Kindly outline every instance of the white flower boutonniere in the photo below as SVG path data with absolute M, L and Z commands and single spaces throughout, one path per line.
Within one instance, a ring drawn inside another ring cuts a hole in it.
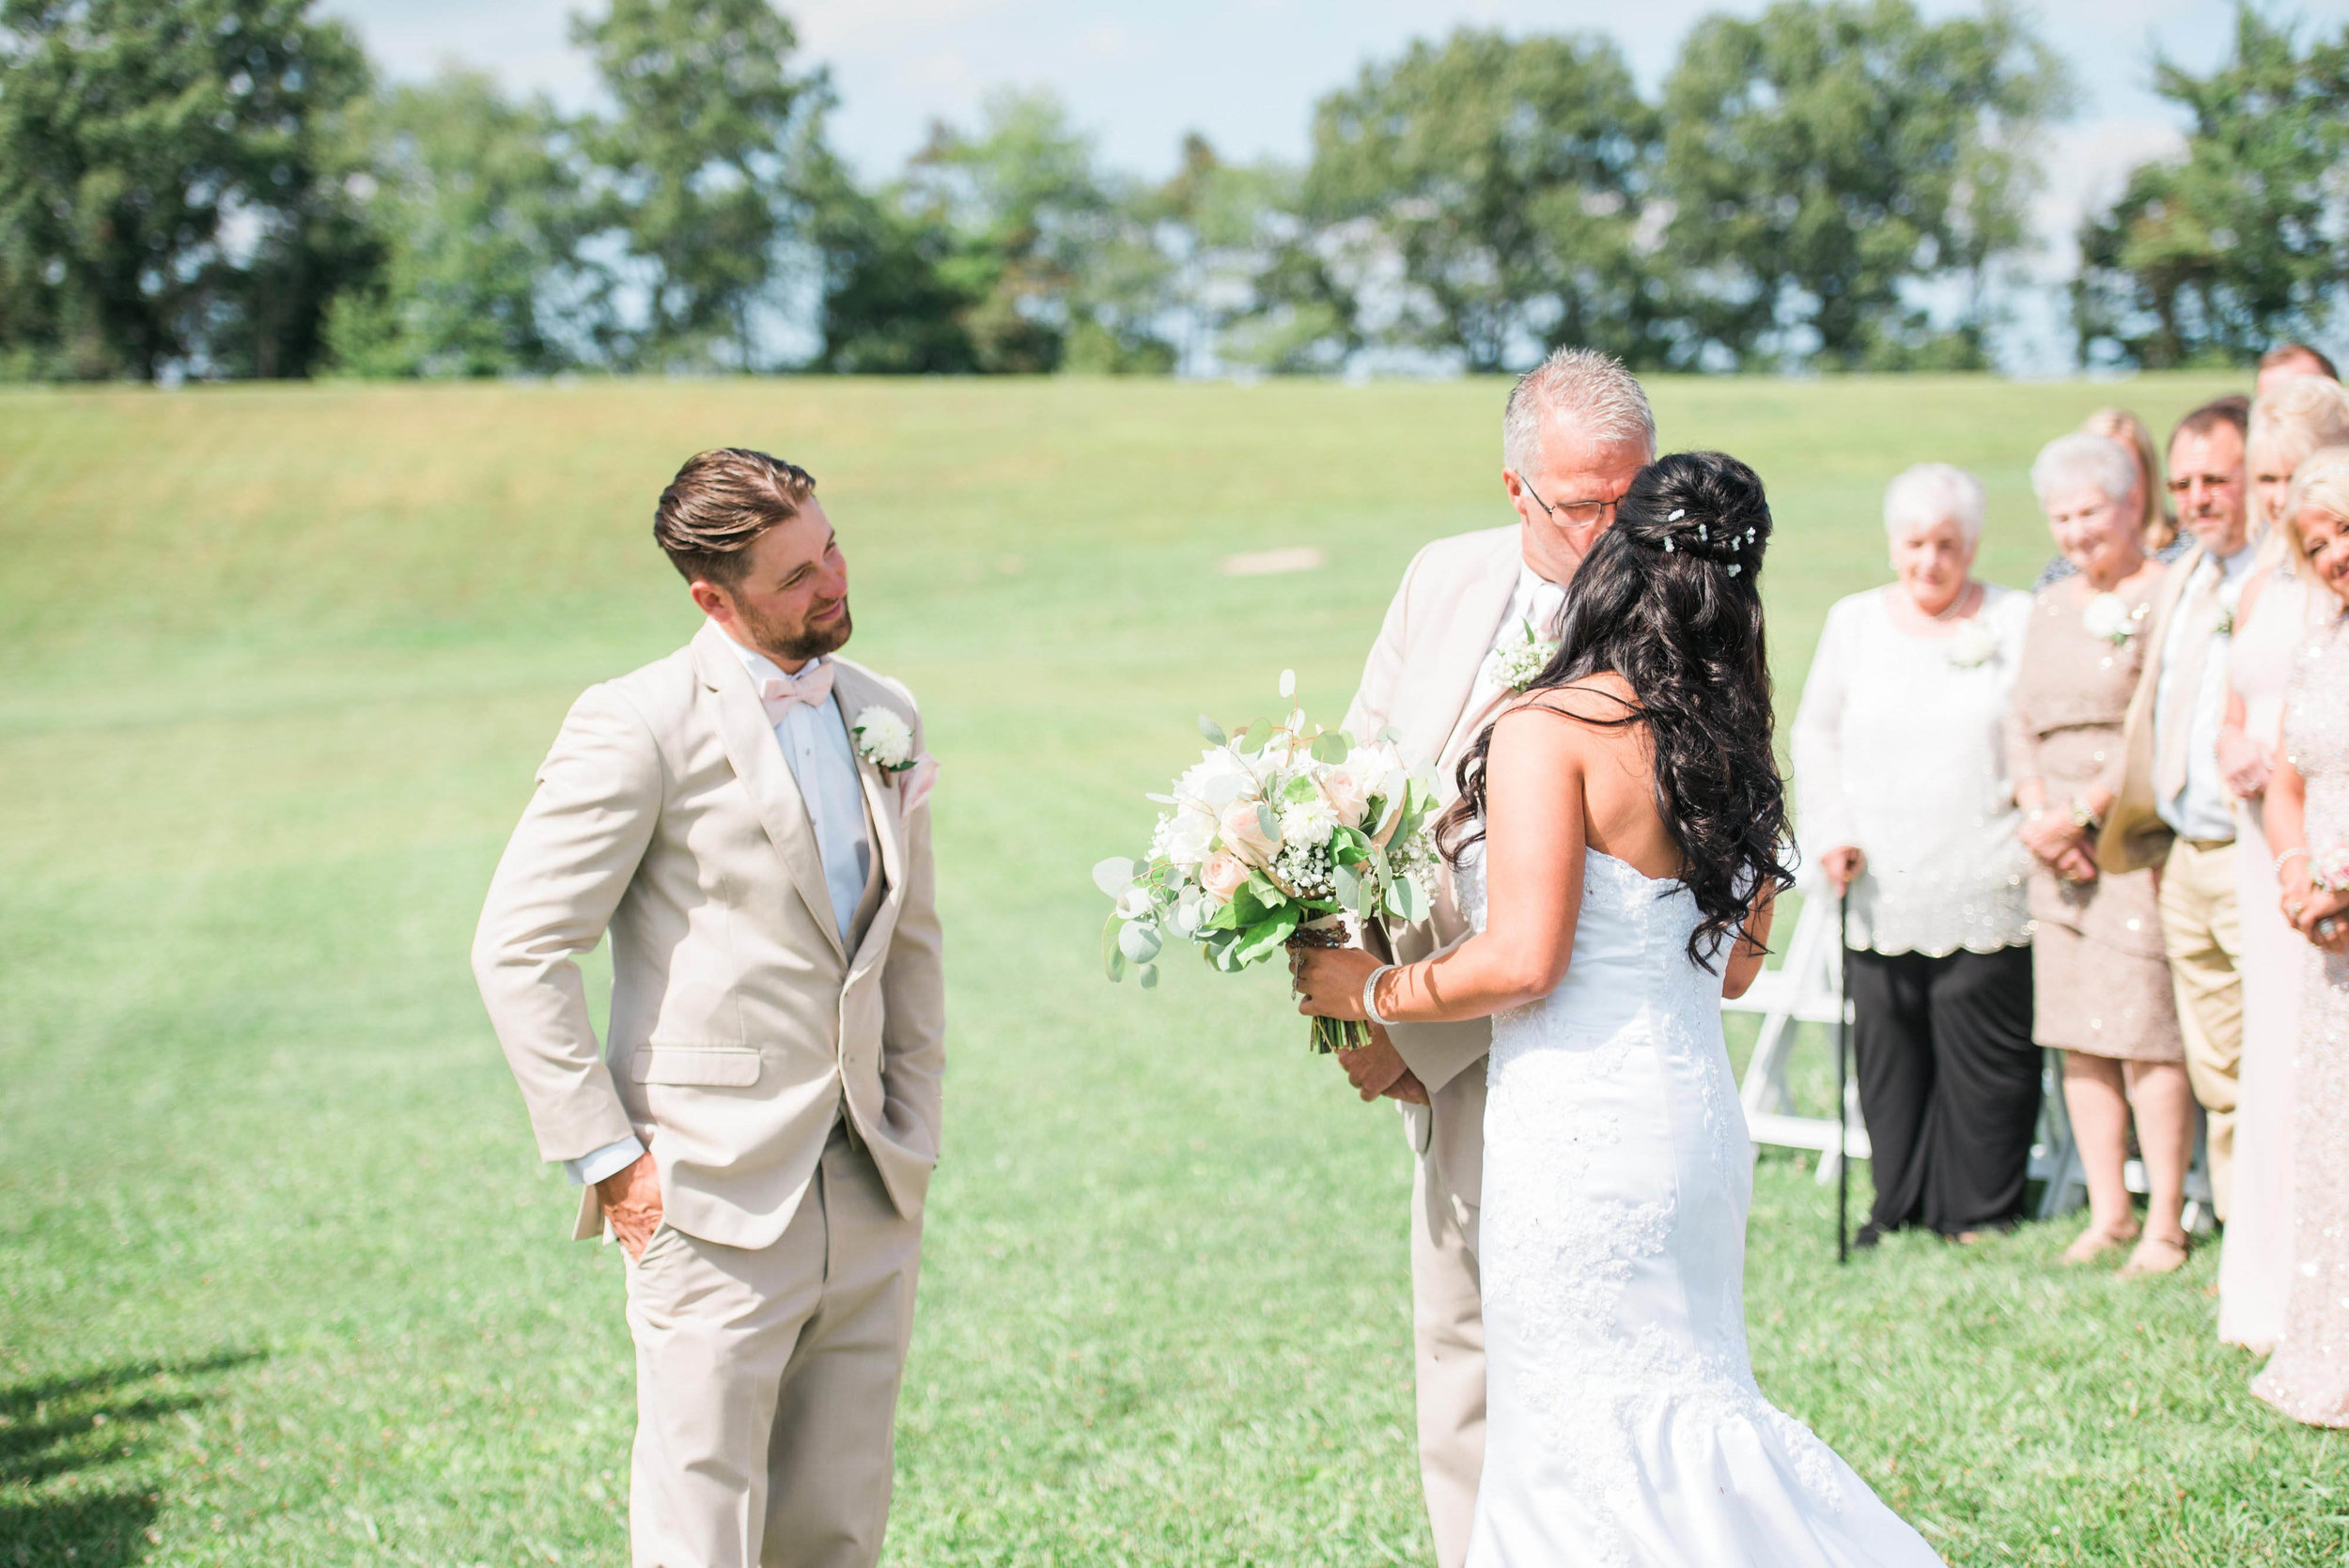
M 1518 639 L 1505 639 L 1489 656 L 1485 671 L 1486 677 L 1495 685 L 1515 692 L 1524 692 L 1556 655 L 1560 645 L 1557 642 L 1540 639 L 1535 634 L 1530 620 L 1520 619 Z
M 1961 669 L 1976 668 L 1994 660 L 1999 654 L 1999 645 L 1996 637 L 1975 618 L 1963 622 L 1951 638 L 1948 655 L 1951 664 Z
M 910 768 L 915 761 L 911 728 L 903 717 L 888 707 L 874 705 L 857 713 L 850 726 L 860 756 L 886 773 L 895 773 Z
M 2125 645 L 2141 632 L 2151 601 L 2131 608 L 2117 593 L 2108 591 L 2097 595 L 2089 601 L 2082 613 L 2082 626 L 2090 636 L 2117 647 Z

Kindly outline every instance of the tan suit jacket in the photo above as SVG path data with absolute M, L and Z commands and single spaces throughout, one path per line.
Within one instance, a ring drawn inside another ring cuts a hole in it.
M 707 623 L 685 649 L 584 693 L 570 710 L 493 878 L 474 944 L 474 970 L 546 1159 L 575 1158 L 636 1133 L 655 1158 L 668 1223 L 688 1235 L 742 1249 L 771 1245 L 792 1220 L 836 1123 L 845 1117 L 904 1217 L 918 1217 L 940 1147 L 943 1048 L 942 977 L 927 806 L 902 814 L 897 783 L 858 759 L 881 896 L 854 943 L 837 931 L 809 813 L 748 673 L 716 625 Z M 846 716 L 876 705 L 895 709 L 922 738 L 918 709 L 905 687 L 837 659 L 833 697 Z M 598 1049 L 578 961 L 609 928 L 614 970 L 608 1050 Z M 601 1219 L 592 1188 L 583 1195 L 575 1234 L 598 1234 Z
M 2169 567 L 2154 598 L 2145 634 L 2147 654 L 2125 716 L 2118 762 L 2108 770 L 2103 783 L 2115 796 L 2095 846 L 2102 870 L 2118 875 L 2159 864 L 2176 835 L 2156 808 L 2155 704 L 2171 622 L 2194 576 L 2207 557 L 2199 543 Z M 2199 662 L 2203 650 L 2189 651 Z
M 1408 567 L 1367 662 L 1345 727 L 1361 741 L 1387 726 L 1396 729 L 1405 759 L 1434 759 L 1441 799 L 1456 796 L 1456 766 L 1500 705 L 1469 711 L 1479 675 L 1507 612 L 1522 568 L 1520 530 L 1516 525 L 1436 540 L 1423 549 Z M 1393 1045 L 1430 1096 L 1429 1107 L 1403 1106 L 1413 1149 L 1437 1163 L 1449 1188 L 1471 1206 L 1480 1203 L 1488 1019 L 1393 1027 Z M 1414 962 L 1453 946 L 1470 933 L 1445 868 L 1427 922 L 1390 929 L 1392 958 Z

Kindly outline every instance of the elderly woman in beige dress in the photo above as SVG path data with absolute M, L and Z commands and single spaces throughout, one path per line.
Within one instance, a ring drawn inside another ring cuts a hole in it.
M 2108 767 L 2145 657 L 2144 628 L 2163 568 L 2144 552 L 2138 466 L 2116 442 L 2078 432 L 2049 442 L 2031 468 L 2032 482 L 2058 548 L 2077 570 L 2036 593 L 2011 700 L 2007 749 L 2024 820 L 2017 831 L 2036 862 L 2030 879 L 2035 1042 L 2064 1052 L 2064 1097 L 2090 1191 L 2090 1223 L 2063 1256 L 2076 1265 L 2134 1241 L 2124 1275 L 2170 1271 L 2185 1261 L 2184 1181 L 2192 1148 L 2194 1110 L 2151 871 L 2100 876 L 2084 842 L 2095 815 L 2081 795 Z M 2149 1217 L 2139 1225 L 2123 1177 L 2132 1111 L 2147 1172 Z

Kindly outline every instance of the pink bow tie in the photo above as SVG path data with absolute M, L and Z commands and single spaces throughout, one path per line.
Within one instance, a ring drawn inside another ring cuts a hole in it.
M 759 681 L 758 691 L 770 722 L 781 723 L 794 705 L 802 704 L 812 707 L 819 707 L 830 699 L 833 683 L 833 671 L 829 662 L 816 662 L 806 667 L 798 675 L 785 675 L 766 676 Z

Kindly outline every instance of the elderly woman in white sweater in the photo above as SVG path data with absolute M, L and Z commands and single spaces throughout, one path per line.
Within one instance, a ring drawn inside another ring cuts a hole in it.
M 1970 474 L 1946 464 L 1923 464 L 1901 474 L 1886 490 L 1885 514 L 1894 582 L 1844 598 L 1831 608 L 1795 721 L 1792 744 L 1803 853 L 1837 894 L 1849 893 L 1846 964 L 1854 1007 L 1859 1094 L 1872 1146 L 1875 1198 L 1861 1245 L 1894 1228 L 1920 1224 L 1956 1241 L 2011 1227 L 2019 1217 L 2040 1090 L 2040 1054 L 2031 1038 L 2033 1002 L 2026 854 L 2014 835 L 2019 819 L 2005 758 L 2004 723 L 2031 600 L 1971 576 L 1984 514 L 1983 489 Z

